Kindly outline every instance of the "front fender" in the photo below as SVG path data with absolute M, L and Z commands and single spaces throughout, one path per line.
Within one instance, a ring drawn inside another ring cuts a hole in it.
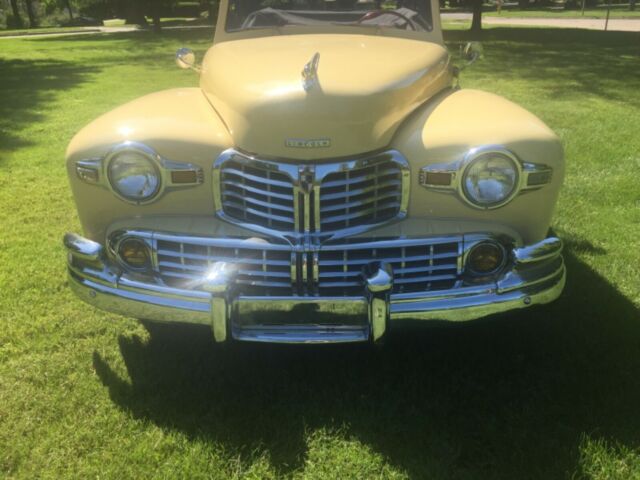
M 95 241 L 104 242 L 107 226 L 118 220 L 144 215 L 214 215 L 214 208 L 211 181 L 211 165 L 221 152 L 233 145 L 226 127 L 199 88 L 183 88 L 158 92 L 142 97 L 109 112 L 84 127 L 72 140 L 67 150 L 67 168 L 80 219 L 86 236 Z M 178 162 L 186 162 L 202 166 L 205 181 L 200 185 L 172 191 L 150 204 L 140 206 L 122 201 L 105 188 L 83 182 L 76 176 L 76 161 L 104 157 L 114 146 L 127 141 L 139 142 L 149 146 L 166 159 Z
M 559 139 L 542 121 L 521 107 L 503 98 L 490 93 L 474 90 L 448 90 L 413 114 L 396 134 L 391 146 L 403 153 L 410 162 L 412 171 L 411 199 L 409 207 L 409 216 L 436 219 L 448 219 L 460 222 L 487 222 L 504 226 L 518 232 L 524 244 L 536 243 L 546 237 L 564 174 L 563 150 Z M 419 184 L 419 170 L 429 164 L 460 161 L 470 149 L 486 145 L 501 145 L 512 151 L 522 162 L 541 163 L 553 168 L 552 182 L 539 189 L 523 192 L 506 205 L 497 209 L 483 210 L 470 206 L 457 194 L 429 190 Z

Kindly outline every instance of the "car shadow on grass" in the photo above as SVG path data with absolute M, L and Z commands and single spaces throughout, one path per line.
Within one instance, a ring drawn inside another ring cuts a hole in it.
M 2 97 L 0 104 L 0 166 L 5 157 L 3 153 L 12 151 L 34 144 L 29 139 L 19 133 L 22 129 L 27 128 L 44 121 L 50 105 L 55 99 L 57 95 L 65 93 L 69 90 L 90 79 L 90 75 L 98 71 L 95 67 L 80 65 L 75 63 L 55 60 L 40 60 L 6 59 L 0 58 L 0 90 Z
M 97 352 L 94 356 L 94 368 L 116 404 L 137 418 L 148 420 L 165 429 L 179 431 L 194 439 L 224 445 L 225 451 L 248 462 L 265 451 L 281 475 L 303 467 L 308 447 L 308 434 L 318 429 L 329 429 L 368 445 L 390 464 L 416 478 L 472 476 L 478 478 L 564 477 L 581 469 L 581 444 L 588 438 L 634 448 L 640 444 L 640 310 L 607 281 L 567 251 L 568 283 L 562 297 L 553 304 L 466 325 L 412 329 L 392 334 L 383 349 L 360 346 L 299 347 L 244 345 L 222 348 L 213 344 L 209 330 L 148 325 L 149 339 L 119 337 L 119 345 L 130 379 L 120 378 Z

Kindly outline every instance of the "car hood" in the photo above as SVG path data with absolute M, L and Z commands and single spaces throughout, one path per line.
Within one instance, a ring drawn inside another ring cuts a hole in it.
M 207 53 L 202 65 L 201 88 L 226 125 L 237 147 L 257 155 L 301 159 L 336 158 L 375 150 L 387 146 L 396 130 L 409 113 L 436 93 L 452 83 L 448 54 L 443 46 L 426 41 L 369 35 L 317 35 L 307 34 L 255 38 L 217 43 Z M 317 52 L 319 56 L 316 83 L 308 89 L 303 88 L 302 70 Z

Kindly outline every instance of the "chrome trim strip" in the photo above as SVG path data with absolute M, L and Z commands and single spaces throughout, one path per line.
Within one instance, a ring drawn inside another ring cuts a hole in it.
M 314 325 L 261 325 L 249 327 L 236 328 L 232 331 L 233 339 L 240 341 L 266 343 L 309 344 L 316 344 L 357 343 L 366 342 L 369 338 L 369 329 L 368 325 L 360 326 L 336 326 Z

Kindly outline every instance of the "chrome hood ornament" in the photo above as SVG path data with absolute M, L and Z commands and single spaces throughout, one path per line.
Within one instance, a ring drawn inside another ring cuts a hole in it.
M 305 91 L 309 91 L 318 81 L 317 72 L 320 56 L 319 52 L 316 52 L 313 56 L 311 60 L 305 65 L 302 71 L 302 85 Z

